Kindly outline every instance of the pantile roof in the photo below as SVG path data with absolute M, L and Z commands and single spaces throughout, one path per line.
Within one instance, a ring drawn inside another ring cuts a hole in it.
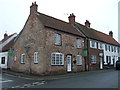
M 61 31 L 66 32 L 71 34 L 78 35 L 84 37 L 80 32 L 76 30 L 77 29 L 73 27 L 72 24 L 66 22 L 55 18 L 44 14 L 38 12 L 37 16 L 44 26 L 47 27 L 55 29 Z
M 13 46 L 14 42 L 14 41 L 16 37 L 13 38 L 13 39 L 2 48 L 2 50 L 0 50 L 0 51 L 4 52 L 7 51 Z M 3 43 L 17 33 L 13 33 L 15 34 L 12 34 L 1 40 L 0 43 L 1 45 Z
M 79 28 L 80 31 L 82 31 L 82 33 L 86 35 L 86 37 L 96 40 L 97 40 L 110 44 L 120 46 L 120 44 L 112 37 L 111 36 L 104 33 L 91 28 L 89 28 L 81 24 L 77 23 L 74 25 L 78 28 Z

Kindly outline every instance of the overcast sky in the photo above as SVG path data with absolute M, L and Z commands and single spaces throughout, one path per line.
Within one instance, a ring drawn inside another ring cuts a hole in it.
M 0 40 L 3 39 L 3 35 L 6 31 L 10 36 L 10 34 L 15 33 L 19 33 L 22 29 L 28 17 L 30 9 L 32 2 L 36 1 L 36 2 L 38 5 L 38 12 L 40 12 L 48 15 L 62 20 L 68 22 L 68 18 L 69 14 L 74 13 L 76 17 L 76 21 L 82 24 L 86 21 L 86 19 L 90 21 L 91 25 L 91 28 L 93 28 L 99 31 L 103 32 L 107 34 L 112 30 L 113 31 L 113 35 L 116 40 L 118 40 L 118 1 L 120 1 L 120 0 L 0 0 L 0 37 L 1 35 Z

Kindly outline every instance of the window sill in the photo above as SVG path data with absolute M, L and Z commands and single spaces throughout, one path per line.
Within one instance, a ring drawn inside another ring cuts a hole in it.
M 39 63 L 35 63 L 33 64 L 37 64 Z
M 56 46 L 61 46 L 63 45 L 53 44 Z
M 20 64 L 24 64 L 26 63 L 22 63 Z
M 65 66 L 63 65 L 50 65 L 53 66 Z
M 79 66 L 83 66 L 81 65 L 76 65 Z

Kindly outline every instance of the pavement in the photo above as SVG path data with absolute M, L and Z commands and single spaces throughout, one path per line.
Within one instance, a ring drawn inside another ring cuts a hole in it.
M 24 73 L 20 72 L 17 72 L 9 70 L 4 70 L 0 71 L 2 72 L 2 74 L 12 75 L 18 77 L 25 78 L 23 79 L 36 80 L 52 80 L 64 78 L 71 77 L 76 77 L 74 76 L 86 73 L 98 72 L 101 72 L 109 69 L 105 69 L 103 70 L 99 70 L 89 71 L 79 72 L 75 73 L 77 72 L 66 73 L 57 75 L 37 75 Z M 109 70 L 111 70 L 110 68 Z

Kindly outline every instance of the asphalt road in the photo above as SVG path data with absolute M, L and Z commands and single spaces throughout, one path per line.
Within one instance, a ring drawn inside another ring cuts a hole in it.
M 23 77 L 19 77 L 7 74 L 3 74 L 2 77 L 1 81 L 2 83 L 2 88 L 118 88 L 118 86 L 120 83 L 117 81 L 120 81 L 120 78 L 117 77 L 120 75 L 120 71 L 112 70 L 98 70 L 100 71 L 84 72 L 79 73 L 72 75 L 68 75 L 70 76 L 65 75 L 61 77 L 61 75 L 59 78 L 59 75 L 56 79 L 52 80 L 44 80 L 46 81 L 42 80 L 43 81 L 39 80 L 34 80 Z

